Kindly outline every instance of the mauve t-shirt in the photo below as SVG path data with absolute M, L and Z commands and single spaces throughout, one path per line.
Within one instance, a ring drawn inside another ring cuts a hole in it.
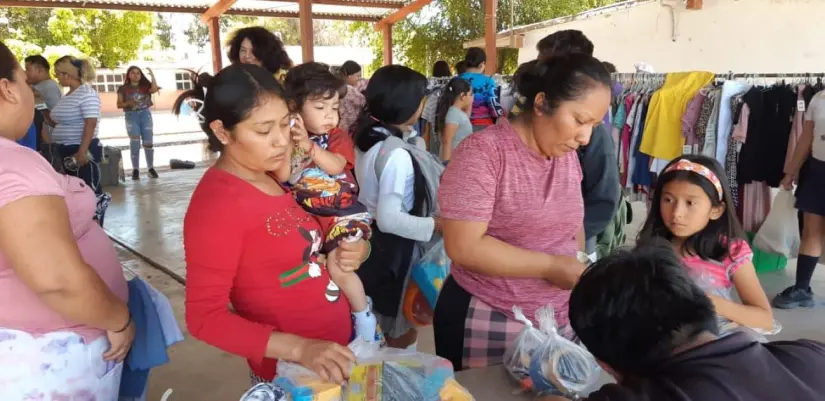
M 73 234 L 82 257 L 100 276 L 112 291 L 121 299 L 127 301 L 128 290 L 118 256 L 106 233 L 93 219 L 96 208 L 96 199 L 92 190 L 79 178 L 58 174 L 44 158 L 34 151 L 4 138 L 0 139 L 0 209 L 13 202 L 31 196 L 58 196 L 65 199 Z M 0 327 L 23 331 L 33 335 L 39 335 L 57 331 L 72 331 L 89 340 L 93 340 L 105 334 L 103 330 L 92 328 L 67 320 L 43 303 L 33 291 L 22 282 L 12 269 L 4 254 L 0 251 Z
M 486 234 L 516 247 L 553 255 L 576 256 L 578 249 L 576 234 L 582 229 L 584 213 L 581 189 L 582 172 L 576 152 L 571 152 L 560 158 L 545 158 L 527 147 L 506 119 L 499 119 L 497 124 L 467 137 L 456 149 L 442 178 L 438 193 L 441 216 L 448 219 L 489 223 Z M 533 321 L 537 309 L 548 304 L 553 305 L 558 325 L 567 325 L 569 293 L 540 278 L 513 278 L 488 276 L 472 272 L 453 262 L 451 273 L 457 283 L 474 296 L 512 318 L 512 307 L 518 304 Z

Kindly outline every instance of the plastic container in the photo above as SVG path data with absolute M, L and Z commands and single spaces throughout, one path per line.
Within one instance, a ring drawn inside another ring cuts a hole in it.
M 769 252 L 757 248 L 752 244 L 756 233 L 750 232 L 747 233 L 747 238 L 753 252 L 753 263 L 757 273 L 763 273 L 784 270 L 789 259 L 783 255 Z

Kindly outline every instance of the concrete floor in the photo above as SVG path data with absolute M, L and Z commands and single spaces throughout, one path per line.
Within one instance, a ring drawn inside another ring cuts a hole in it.
M 156 181 L 145 178 L 138 182 L 129 181 L 123 186 L 106 189 L 113 194 L 113 201 L 107 213 L 105 229 L 127 248 L 117 246 L 127 276 L 140 276 L 166 295 L 171 302 L 186 339 L 170 349 L 170 364 L 152 371 L 147 401 L 158 401 L 164 392 L 171 387 L 174 392 L 168 401 L 235 401 L 249 387 L 248 370 L 243 359 L 222 352 L 190 337 L 186 329 L 184 319 L 184 287 L 180 282 L 185 280 L 185 265 L 182 241 L 182 223 L 191 194 L 205 170 L 201 168 L 187 171 L 160 171 L 162 177 Z M 807 338 L 825 341 L 825 319 L 817 318 L 822 312 L 821 307 L 812 310 L 776 311 L 776 317 L 785 328 L 775 339 L 788 339 Z M 782 290 L 791 279 L 783 271 L 760 276 L 766 291 L 771 296 Z M 420 333 L 419 351 L 434 352 L 432 330 L 426 329 Z M 636 220 L 630 225 L 629 237 L 635 236 L 645 214 L 643 204 L 633 204 Z M 825 271 L 819 269 L 814 281 L 814 290 L 825 295 Z M 793 274 L 795 260 L 788 265 L 787 274 Z M 126 248 L 139 252 L 145 259 L 140 258 Z

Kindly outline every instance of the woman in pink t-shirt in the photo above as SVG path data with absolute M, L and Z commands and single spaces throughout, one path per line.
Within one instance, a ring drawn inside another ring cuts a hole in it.
M 523 325 L 513 319 L 512 306 L 520 306 L 533 321 L 536 309 L 549 304 L 553 307 L 560 327 L 569 336 L 567 313 L 569 290 L 575 285 L 585 266 L 575 257 L 583 247 L 583 203 L 581 189 L 581 170 L 576 149 L 588 144 L 593 127 L 601 122 L 610 103 L 610 76 L 599 61 L 587 55 L 578 54 L 542 62 L 531 62 L 520 67 L 516 77 L 519 113 L 465 139 L 455 151 L 438 190 L 446 251 L 453 261 L 451 277 L 445 283 L 435 310 L 434 323 L 436 353 L 452 361 L 457 370 L 501 363 L 505 347 L 513 341 Z
M 95 195 L 81 179 L 58 174 L 38 153 L 14 143 L 25 134 L 33 118 L 34 103 L 32 91 L 26 83 L 26 75 L 6 46 L 0 42 L 0 115 L 17 117 L 0 119 L 0 273 L 0 400 L 47 399 L 82 399 L 117 400 L 122 364 L 134 337 L 134 327 L 126 304 L 127 288 L 117 254 L 105 233 L 93 220 L 96 204 Z

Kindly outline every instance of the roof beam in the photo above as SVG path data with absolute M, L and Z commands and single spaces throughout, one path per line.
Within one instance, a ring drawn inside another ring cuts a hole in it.
M 141 5 L 83 2 L 68 2 L 57 0 L 41 0 L 37 1 L 25 0 L 0 0 L 0 7 L 45 8 L 94 9 L 104 10 L 123 11 L 163 12 L 176 13 L 202 14 L 208 11 L 207 7 L 168 6 L 156 5 L 151 6 Z M 260 17 L 289 18 L 298 19 L 298 13 L 291 12 L 258 10 L 238 10 L 230 9 L 224 14 Z M 331 14 L 327 13 L 315 13 L 312 18 L 322 20 L 332 20 L 377 22 L 379 18 L 368 16 Z
M 225 13 L 235 4 L 237 0 L 218 0 L 201 15 L 201 21 L 206 22 L 213 18 L 219 17 L 221 15 Z
M 404 2 L 373 0 L 369 1 L 361 0 L 313 0 L 312 3 L 318 5 L 350 6 L 355 7 L 377 8 L 400 9 L 404 7 Z M 298 0 L 285 0 L 292 2 L 298 2 Z
M 414 1 L 405 6 L 394 13 L 385 17 L 376 23 L 375 29 L 379 31 L 383 31 L 383 27 L 387 25 L 391 25 L 406 18 L 408 15 L 418 11 L 433 1 L 431 0 L 414 0 Z

